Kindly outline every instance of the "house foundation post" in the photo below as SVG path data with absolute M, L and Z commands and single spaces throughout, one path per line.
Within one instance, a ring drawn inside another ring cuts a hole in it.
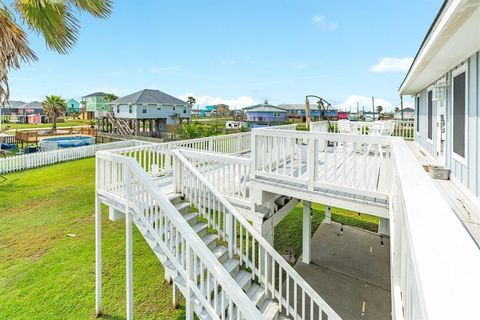
M 302 248 L 302 262 L 306 264 L 310 264 L 311 258 L 311 202 L 303 200 L 303 233 Z
M 96 263 L 95 267 L 96 273 L 96 317 L 100 316 L 102 311 L 102 244 L 101 246 L 102 241 L 101 237 L 102 231 L 101 233 L 102 228 L 101 213 L 101 202 L 96 195 L 95 202 L 95 230 L 96 238 L 95 236 L 96 259 Z M 97 163 L 98 165 L 98 158 Z
M 327 224 L 331 224 L 331 207 L 329 206 L 325 206 L 325 215 L 324 222 Z

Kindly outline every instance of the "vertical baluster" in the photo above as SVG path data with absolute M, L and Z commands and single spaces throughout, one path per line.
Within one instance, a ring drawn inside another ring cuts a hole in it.
M 306 290 L 302 289 L 302 311 L 301 318 L 303 319 L 307 318 L 305 316 L 306 303 L 305 298 L 305 291 Z
M 295 282 L 293 283 L 294 287 L 294 297 L 293 301 L 294 305 L 294 309 L 293 316 L 294 314 L 294 319 L 297 319 L 297 307 L 298 303 L 297 294 L 297 283 Z
M 288 273 L 286 271 L 286 315 L 289 316 L 290 314 L 290 277 Z

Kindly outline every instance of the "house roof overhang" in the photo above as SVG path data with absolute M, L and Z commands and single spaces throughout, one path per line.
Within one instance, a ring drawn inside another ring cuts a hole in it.
M 480 50 L 480 0 L 446 0 L 428 32 L 408 72 L 399 89 L 400 95 L 414 95 L 430 85 L 433 82 L 476 52 Z

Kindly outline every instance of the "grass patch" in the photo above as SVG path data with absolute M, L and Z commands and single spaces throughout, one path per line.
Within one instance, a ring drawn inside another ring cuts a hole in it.
M 94 319 L 95 298 L 94 195 L 94 157 L 6 175 L 7 181 L 0 183 L 0 319 Z M 134 228 L 134 279 L 135 317 L 142 319 L 184 319 L 184 301 L 178 311 L 171 307 L 171 287 L 163 281 L 163 267 L 136 228 Z M 107 218 L 107 213 L 104 209 L 103 237 L 104 317 L 111 319 L 125 319 L 125 232 L 124 221 L 111 222 Z
M 3 126 L 6 127 L 10 127 L 9 133 L 17 129 L 31 129 L 52 128 L 52 123 L 29 124 L 22 123 L 4 123 Z M 68 120 L 64 122 L 57 123 L 58 128 L 62 127 L 79 126 L 83 126 L 90 125 L 91 120 Z
M 303 209 L 303 203 L 296 206 L 275 228 L 274 233 L 274 248 L 281 254 L 288 254 L 288 252 L 292 252 L 298 260 L 302 253 L 302 231 Z M 357 227 L 375 232 L 377 232 L 378 228 L 379 218 L 377 217 L 364 214 L 359 215 L 355 212 L 343 209 L 336 208 L 332 208 L 331 212 L 333 221 Z M 312 236 L 322 221 L 324 217 L 325 206 L 318 204 L 313 204 L 312 211 Z

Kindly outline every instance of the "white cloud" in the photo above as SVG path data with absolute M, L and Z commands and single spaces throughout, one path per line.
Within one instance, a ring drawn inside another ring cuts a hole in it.
M 404 72 L 408 70 L 413 61 L 412 57 L 399 58 L 387 57 L 383 57 L 379 62 L 379 63 L 373 66 L 368 70 L 371 72 L 379 73 L 392 72 Z
M 219 97 L 214 97 L 206 95 L 198 96 L 192 93 L 188 93 L 177 97 L 185 101 L 186 101 L 188 96 L 193 96 L 196 100 L 196 105 L 203 106 L 209 105 L 224 104 L 228 105 L 232 109 L 240 109 L 244 107 L 254 105 L 258 103 L 253 98 L 246 96 L 241 96 L 237 98 L 233 99 L 226 99 Z
M 327 19 L 326 15 L 321 15 L 319 16 L 313 16 L 311 20 L 315 25 L 322 29 L 329 30 L 335 30 L 339 28 L 339 25 L 336 23 L 328 22 Z
M 334 106 L 336 108 L 340 110 L 349 111 L 351 106 L 352 113 L 356 111 L 358 101 L 359 109 L 361 112 L 364 106 L 366 111 L 372 111 L 372 97 L 357 95 L 353 94 L 348 97 L 341 103 Z M 393 104 L 388 100 L 383 98 L 375 97 L 375 106 L 382 106 L 384 111 L 392 111 L 394 108 Z

